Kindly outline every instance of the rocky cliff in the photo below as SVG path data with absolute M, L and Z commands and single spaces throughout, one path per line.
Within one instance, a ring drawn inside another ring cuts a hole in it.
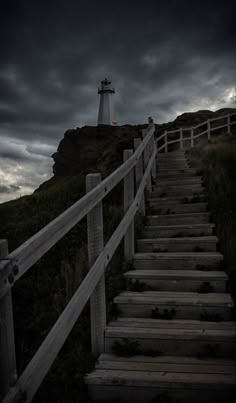
M 44 189 L 63 178 L 74 176 L 80 174 L 86 174 L 90 172 L 101 172 L 103 177 L 110 173 L 122 163 L 124 149 L 133 148 L 133 138 L 141 136 L 141 129 L 148 125 L 134 125 L 114 126 L 100 125 L 98 126 L 85 126 L 81 128 L 70 129 L 65 132 L 64 137 L 61 141 L 56 152 L 52 156 L 54 163 L 53 169 L 54 177 L 39 187 L 39 190 Z M 215 112 L 207 110 L 201 110 L 197 112 L 189 113 L 185 113 L 177 117 L 174 121 L 163 124 L 156 124 L 156 136 L 160 135 L 165 130 L 171 130 L 183 127 L 189 127 L 194 126 L 209 119 L 235 112 L 235 109 L 221 109 Z

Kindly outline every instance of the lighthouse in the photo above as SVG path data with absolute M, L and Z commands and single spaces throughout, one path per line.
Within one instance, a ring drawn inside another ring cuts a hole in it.
M 111 82 L 106 77 L 102 82 L 101 80 L 101 85 L 98 89 L 98 93 L 100 96 L 100 100 L 98 118 L 98 125 L 100 124 L 111 125 L 115 124 L 113 114 L 113 101 L 112 96 L 115 92 L 114 88 L 112 87 Z

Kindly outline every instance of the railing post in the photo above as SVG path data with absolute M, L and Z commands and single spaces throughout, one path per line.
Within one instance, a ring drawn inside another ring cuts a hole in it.
M 210 140 L 211 134 L 211 127 L 210 120 L 208 120 L 207 123 L 207 139 Z
M 155 181 L 157 175 L 156 168 L 156 158 L 155 158 L 152 168 L 152 177 Z M 151 142 L 151 153 L 150 158 L 153 152 L 156 148 L 156 145 L 155 138 L 154 134 L 153 134 Z
M 105 286 L 105 273 L 103 273 L 90 298 L 91 332 L 92 351 L 96 356 L 104 351 L 104 335 L 106 324 L 106 309 Z M 103 210 L 102 201 L 95 206 L 87 216 L 88 244 L 88 250 L 89 266 L 91 267 L 103 249 L 104 245 L 103 236 Z M 101 173 L 96 173 L 86 175 L 86 192 L 88 192 L 95 187 L 101 182 Z
M 144 172 L 148 164 L 150 156 L 150 154 L 149 149 L 150 151 L 149 142 L 144 150 L 143 154 L 144 162 Z M 148 176 L 146 188 L 149 193 L 153 192 L 152 191 L 151 174 Z M 144 134 L 143 132 L 143 139 L 146 135 L 145 132 Z
M 184 129 L 180 128 L 180 149 L 183 149 L 183 130 Z
M 164 142 L 165 146 L 164 148 L 166 153 L 167 151 L 168 153 L 168 142 L 167 135 L 167 131 L 165 131 L 164 134 L 165 134 L 164 138 L 165 144 Z
M 124 179 L 124 214 L 128 210 L 134 199 L 134 173 L 133 168 L 126 176 Z M 124 237 L 124 250 L 125 258 L 129 260 L 133 259 L 134 253 L 134 221 L 132 221 Z M 124 162 L 128 160 L 133 154 L 133 150 L 124 150 L 124 152 L 123 156 Z
M 143 156 L 141 156 L 137 162 L 136 164 L 135 171 L 136 186 L 136 190 L 137 190 L 142 180 L 143 174 Z M 143 196 L 140 203 L 139 210 L 142 215 L 145 215 L 145 201 L 144 196 Z M 134 150 L 136 150 L 139 146 L 141 143 L 141 139 L 139 138 L 135 138 L 134 141 Z
M 230 122 L 231 124 L 230 119 L 230 115 L 228 115 L 227 118 L 227 130 L 228 134 L 231 134 L 231 131 Z
M 10 388 L 12 386 L 13 386 L 17 379 L 16 362 L 15 350 L 14 329 L 14 325 L 12 304 L 12 300 L 11 289 L 5 296 L 0 299 L 0 400 L 3 398 Z M 0 240 L 0 259 L 4 259 L 8 254 L 8 244 L 6 240 Z
M 192 127 L 191 130 L 190 134 L 191 140 L 191 147 L 194 147 L 194 130 Z

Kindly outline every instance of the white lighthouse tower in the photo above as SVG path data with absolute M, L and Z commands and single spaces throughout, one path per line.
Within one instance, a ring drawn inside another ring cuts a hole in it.
M 115 92 L 114 88 L 111 85 L 111 81 L 109 81 L 106 77 L 105 80 L 101 81 L 101 85 L 98 90 L 98 94 L 100 95 L 100 101 L 98 117 L 98 124 L 112 125 L 114 124 L 113 107 L 113 103 L 112 96 Z

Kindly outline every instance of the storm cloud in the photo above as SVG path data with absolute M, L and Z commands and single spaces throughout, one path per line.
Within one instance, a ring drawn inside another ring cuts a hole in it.
M 111 80 L 117 92 L 114 96 L 117 124 L 147 122 L 147 116 L 153 116 L 158 123 L 174 119 L 180 113 L 202 109 L 215 109 L 233 106 L 235 42 L 235 8 L 233 0 L 216 1 L 159 0 L 118 2 L 98 1 L 60 1 L 8 0 L 1 3 L 0 46 L 1 51 L 0 76 L 0 186 L 18 186 L 16 193 L 1 190 L 0 202 L 30 192 L 52 174 L 50 156 L 56 148 L 66 129 L 86 125 L 96 125 L 98 106 L 97 86 L 106 75 Z

